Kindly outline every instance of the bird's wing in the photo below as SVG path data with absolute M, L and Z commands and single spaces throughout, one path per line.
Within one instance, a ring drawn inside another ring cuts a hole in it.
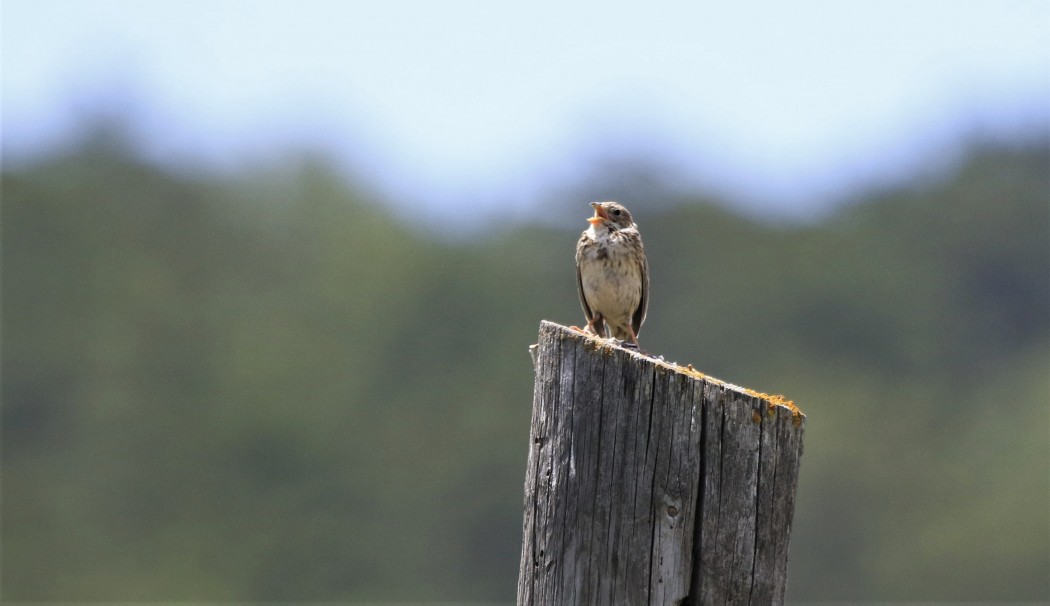
M 641 281 L 641 295 L 639 304 L 632 316 L 632 327 L 636 336 L 640 332 L 640 328 L 646 317 L 649 297 L 649 277 L 647 260 L 644 254 L 640 263 Z
M 580 267 L 580 259 L 579 254 L 577 254 L 576 265 L 576 272 L 578 291 L 580 302 L 586 318 L 589 323 L 593 320 L 593 313 L 586 299 L 584 292 Z

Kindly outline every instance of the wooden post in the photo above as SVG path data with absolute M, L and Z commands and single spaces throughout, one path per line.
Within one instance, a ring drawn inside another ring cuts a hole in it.
M 775 604 L 784 602 L 788 545 L 805 418 L 790 402 L 716 381 L 690 368 L 680 367 L 546 321 L 540 327 L 529 454 L 525 485 L 523 540 L 518 586 L 517 604 Z

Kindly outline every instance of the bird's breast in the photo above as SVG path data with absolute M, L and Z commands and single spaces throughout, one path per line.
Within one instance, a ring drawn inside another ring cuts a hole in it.
M 640 303 L 641 297 L 641 269 L 637 261 L 631 258 L 626 247 L 595 242 L 582 247 L 579 261 L 581 282 L 585 298 L 592 309 L 614 322 L 631 316 Z

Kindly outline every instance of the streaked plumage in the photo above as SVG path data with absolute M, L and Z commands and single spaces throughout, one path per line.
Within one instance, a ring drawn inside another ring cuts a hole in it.
M 582 233 L 576 249 L 576 261 L 579 295 L 589 331 L 600 336 L 609 336 L 638 345 L 637 337 L 647 312 L 649 283 L 647 262 L 640 234 L 628 210 L 616 202 L 591 203 L 596 215 L 587 219 L 591 226 Z

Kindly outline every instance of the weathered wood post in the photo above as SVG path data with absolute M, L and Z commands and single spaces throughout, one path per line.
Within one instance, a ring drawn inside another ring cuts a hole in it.
M 695 371 L 651 358 L 550 322 L 540 326 L 524 509 L 523 538 L 517 597 L 518 605 L 603 604 L 775 604 L 784 602 L 788 545 L 805 418 L 792 403 L 720 382 Z

